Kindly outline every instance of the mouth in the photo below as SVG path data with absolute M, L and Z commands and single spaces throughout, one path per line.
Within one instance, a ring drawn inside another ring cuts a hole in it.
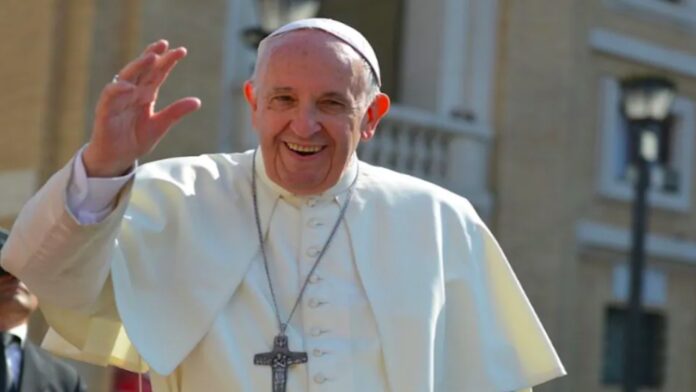
M 303 145 L 295 143 L 285 142 L 285 146 L 291 151 L 298 155 L 305 157 L 311 156 L 316 154 L 322 151 L 326 146 L 315 146 Z

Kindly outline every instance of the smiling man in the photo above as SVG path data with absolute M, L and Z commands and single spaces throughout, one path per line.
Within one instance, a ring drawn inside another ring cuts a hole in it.
M 358 143 L 371 139 L 381 118 L 389 111 L 389 98 L 379 91 L 380 71 L 376 56 L 364 36 L 347 25 L 327 19 L 306 19 L 284 26 L 262 41 L 254 76 L 243 86 L 261 148 L 244 153 L 169 159 L 136 167 L 136 160 L 152 149 L 174 123 L 200 106 L 197 98 L 182 98 L 159 112 L 153 110 L 159 88 L 186 49 L 169 49 L 166 40 L 153 43 L 104 88 L 97 105 L 91 141 L 23 208 L 1 263 L 20 277 L 44 300 L 44 314 L 53 328 L 46 342 L 53 350 L 79 359 L 149 372 L 155 391 L 465 391 L 478 392 L 523 390 L 564 374 L 563 367 L 495 239 L 465 199 L 424 181 L 363 163 L 355 156 Z
M 374 75 L 367 61 L 356 55 L 356 51 L 339 38 L 307 29 L 288 34 L 277 33 L 278 37 L 262 44 L 259 49 L 259 64 L 252 80 L 245 84 L 244 91 L 251 108 L 253 125 L 259 134 L 267 174 L 271 180 L 289 191 L 299 195 L 319 194 L 336 183 L 350 162 L 360 141 L 371 139 L 379 120 L 389 109 L 389 98 L 378 90 Z

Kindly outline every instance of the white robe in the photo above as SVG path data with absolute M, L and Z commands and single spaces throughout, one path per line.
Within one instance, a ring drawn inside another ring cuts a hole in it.
M 133 370 L 151 369 L 162 375 L 173 373 L 207 334 L 218 313 L 235 292 L 258 251 L 250 189 L 251 153 L 211 155 L 168 160 L 141 166 L 134 181 L 122 191 L 115 209 L 101 224 L 80 226 L 65 207 L 65 190 L 71 174 L 71 164 L 57 174 L 23 209 L 2 255 L 3 264 L 28 284 L 41 298 L 47 320 L 61 336 L 48 335 L 54 350 L 96 363 L 111 364 Z M 375 318 L 382 347 L 388 386 L 394 391 L 512 391 L 532 386 L 564 374 L 564 370 L 546 334 L 494 238 L 465 199 L 426 182 L 361 162 L 360 176 L 345 218 L 351 235 L 357 269 Z M 261 221 L 267 222 L 272 201 L 259 196 Z M 51 268 L 51 261 L 61 258 L 60 267 Z M 65 293 L 60 299 L 45 294 L 58 292 Z M 75 290 L 78 281 L 85 286 Z

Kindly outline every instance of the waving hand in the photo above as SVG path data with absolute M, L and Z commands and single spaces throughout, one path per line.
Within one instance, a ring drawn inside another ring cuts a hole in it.
M 155 106 L 159 89 L 173 68 L 187 53 L 185 48 L 168 49 L 168 41 L 160 40 L 149 45 L 140 56 L 121 69 L 113 82 L 105 86 L 101 93 L 95 111 L 95 118 L 90 141 L 83 154 L 83 161 L 88 175 L 92 177 L 111 177 L 120 175 L 127 171 L 137 159 L 153 150 L 170 128 L 186 115 L 200 108 L 201 104 L 199 98 L 189 97 L 180 99 L 155 113 Z

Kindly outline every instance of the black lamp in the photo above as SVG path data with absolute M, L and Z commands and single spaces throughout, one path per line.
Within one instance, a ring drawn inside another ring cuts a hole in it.
M 650 163 L 659 162 L 664 163 L 666 158 L 667 150 L 664 146 L 668 145 L 668 123 L 671 119 L 670 112 L 675 96 L 675 84 L 668 79 L 654 76 L 634 77 L 625 79 L 621 82 L 622 96 L 622 110 L 629 126 L 629 145 L 631 157 L 631 163 L 635 164 L 637 159 L 643 159 Z
M 668 129 L 672 118 L 670 114 L 675 95 L 675 85 L 669 79 L 653 76 L 624 78 L 621 83 L 622 97 L 621 108 L 628 125 L 628 148 L 633 176 L 635 197 L 632 208 L 632 241 L 630 259 L 630 282 L 627 321 L 625 327 L 624 352 L 623 362 L 624 368 L 623 379 L 625 392 L 637 392 L 641 379 L 640 362 L 642 358 L 640 354 L 641 316 L 642 277 L 645 261 L 645 236 L 647 228 L 647 215 L 646 194 L 649 186 L 651 169 L 656 168 L 658 173 L 663 172 L 666 167 L 668 152 Z

